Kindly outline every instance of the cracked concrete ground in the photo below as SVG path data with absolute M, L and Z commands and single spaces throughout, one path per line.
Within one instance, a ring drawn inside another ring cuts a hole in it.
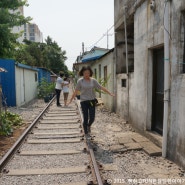
M 120 116 L 114 113 L 110 113 L 106 108 L 102 106 L 98 106 L 96 110 L 96 117 L 95 121 L 92 126 L 92 134 L 93 140 L 92 140 L 94 147 L 97 161 L 101 164 L 109 164 L 114 166 L 118 170 L 107 171 L 103 173 L 104 178 L 113 185 L 118 184 L 144 184 L 148 185 L 155 184 L 172 184 L 185 185 L 185 175 L 184 170 L 170 160 L 161 157 L 161 148 L 157 146 L 151 141 L 147 138 L 141 135 L 134 130 L 131 125 L 126 123 Z

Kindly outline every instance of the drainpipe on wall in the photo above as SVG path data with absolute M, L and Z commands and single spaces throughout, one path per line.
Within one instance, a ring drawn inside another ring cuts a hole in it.
M 129 119 L 129 79 L 128 64 L 128 50 L 127 35 L 127 29 L 126 14 L 126 6 L 122 7 L 124 8 L 124 22 L 125 36 L 125 43 L 126 57 L 126 67 L 127 81 L 127 109 L 128 113 L 127 116 L 127 120 L 126 120 L 128 123 Z
M 117 48 L 116 44 L 114 45 L 116 46 L 115 47 L 113 57 L 113 85 L 114 91 L 113 91 L 116 97 L 113 98 L 113 112 L 114 112 L 118 111 L 116 110 L 117 104 L 117 97 L 116 99 L 117 95 L 117 82 L 116 73 L 116 69 L 117 55 Z M 115 37 L 115 41 L 116 42 L 114 43 L 117 43 L 116 39 L 116 35 Z
M 169 0 L 166 0 L 164 6 L 165 10 L 164 11 L 164 107 L 163 124 L 163 132 L 162 149 L 162 156 L 165 157 L 166 157 L 167 149 L 167 142 L 168 118 L 169 99 L 169 87 L 170 89 L 169 82 L 169 46 Z

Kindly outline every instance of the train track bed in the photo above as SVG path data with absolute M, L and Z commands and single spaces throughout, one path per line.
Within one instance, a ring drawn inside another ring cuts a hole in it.
M 90 165 L 89 153 L 85 150 L 86 146 L 83 134 L 81 127 L 81 123 L 80 116 L 75 103 L 74 103 L 69 107 L 56 107 L 55 103 L 53 103 L 44 114 L 42 118 L 34 127 L 27 137 L 23 144 L 9 162 L 4 169 L 0 179 L 0 184 L 3 185 L 18 184 L 33 185 L 69 184 L 74 183 L 77 185 L 77 181 L 81 185 L 86 184 L 93 180 L 91 169 L 87 167 Z
M 100 107 L 97 107 L 96 114 L 96 119 L 92 127 L 92 138 L 91 143 L 94 150 L 96 160 L 98 164 L 103 166 L 101 172 L 101 177 L 113 185 L 120 185 L 137 184 L 137 182 L 149 185 L 153 183 L 145 183 L 144 180 L 161 180 L 170 179 L 176 181 L 174 184 L 182 185 L 184 181 L 184 171 L 175 164 L 170 161 L 159 156 L 149 156 L 143 149 L 135 147 L 128 149 L 121 143 L 120 145 L 120 137 L 124 137 L 125 133 L 127 137 L 135 133 L 131 125 L 127 124 L 118 115 L 109 112 L 104 106 Z M 65 151 L 74 150 L 76 151 L 84 149 L 84 142 L 70 143 L 53 143 L 41 144 L 27 143 L 28 140 L 49 140 L 82 138 L 79 123 L 74 124 L 72 123 L 61 124 L 56 122 L 51 124 L 47 123 L 39 123 L 36 128 L 33 129 L 32 134 L 30 132 L 28 139 L 20 148 L 20 152 L 27 151 L 33 151 L 33 146 L 35 151 L 46 151 L 51 152 L 60 150 Z M 38 169 L 61 168 L 65 168 L 69 166 L 75 167 L 76 166 L 89 164 L 89 156 L 85 153 L 81 152 L 75 155 L 71 154 L 66 155 L 62 154 L 55 154 L 34 156 L 33 154 L 29 156 L 25 155 L 21 155 L 17 153 L 11 161 L 6 167 L 6 169 L 19 169 L 26 168 L 31 169 L 37 167 Z M 0 181 L 0 185 L 4 185 L 15 184 L 19 185 L 23 184 L 27 185 L 31 184 L 35 185 L 40 184 L 68 185 L 70 183 L 77 185 L 83 185 L 82 182 L 88 182 L 94 179 L 92 174 L 88 172 L 84 173 L 72 174 L 52 174 L 42 175 L 38 174 L 33 177 L 32 175 L 20 176 L 9 176 L 4 173 L 1 174 Z M 62 110 L 65 108 L 57 108 L 54 103 L 49 111 L 55 117 L 57 112 Z M 79 131 L 79 134 L 68 135 L 57 135 L 57 132 L 75 132 Z M 44 131 L 48 135 L 42 134 Z M 22 162 L 18 160 L 22 157 Z M 32 159 L 28 162 L 27 164 L 27 159 Z M 71 108 L 76 106 L 74 103 Z M 44 118 L 41 122 L 45 122 Z M 53 161 L 52 164 L 48 161 Z M 65 111 L 69 111 L 66 108 Z

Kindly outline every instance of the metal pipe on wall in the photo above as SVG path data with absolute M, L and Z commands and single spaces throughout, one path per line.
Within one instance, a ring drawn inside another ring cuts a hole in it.
M 127 120 L 126 120 L 128 123 L 129 119 L 129 79 L 128 64 L 128 49 L 127 34 L 127 29 L 126 14 L 126 6 L 124 6 L 124 24 L 125 38 L 125 43 L 126 57 L 126 67 L 127 81 L 127 112 L 128 110 L 127 116 Z
M 164 108 L 163 125 L 163 130 L 162 147 L 162 156 L 165 157 L 166 157 L 167 149 L 167 137 L 168 121 L 169 97 L 169 87 L 170 89 L 169 80 L 169 67 L 170 69 L 169 62 L 169 0 L 166 0 L 164 6 L 164 42 Z
M 125 43 L 126 57 L 126 73 L 128 77 L 128 51 L 127 38 L 127 28 L 126 15 L 126 6 L 124 6 L 124 23 L 125 37 Z

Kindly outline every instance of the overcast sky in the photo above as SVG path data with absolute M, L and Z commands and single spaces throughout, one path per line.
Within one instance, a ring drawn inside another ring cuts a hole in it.
M 72 65 L 75 61 L 77 56 L 79 55 L 82 50 L 82 41 L 85 45 L 85 50 L 90 50 L 90 47 L 94 45 L 106 32 L 110 28 L 114 25 L 114 0 L 28 0 L 29 6 L 24 8 L 24 16 L 30 16 L 33 18 L 32 22 L 37 24 L 41 32 L 43 33 L 44 39 L 49 36 L 58 43 L 61 48 L 67 52 L 67 59 L 66 64 L 71 71 L 72 69 Z M 113 34 L 113 27 L 109 33 L 109 49 L 114 48 L 114 35 L 110 36 Z M 107 46 L 107 38 L 105 35 L 102 40 L 95 45 L 99 47 L 106 48 Z

